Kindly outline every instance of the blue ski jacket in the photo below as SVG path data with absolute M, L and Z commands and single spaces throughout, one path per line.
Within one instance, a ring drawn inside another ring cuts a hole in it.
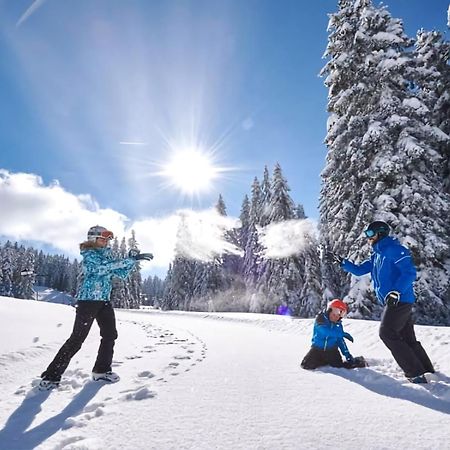
M 327 311 L 323 311 L 316 316 L 313 331 L 312 342 L 312 346 L 322 350 L 327 350 L 338 347 L 346 358 L 347 359 L 351 359 L 352 357 L 344 340 L 346 338 L 352 341 L 354 340 L 349 333 L 345 333 L 343 327 L 341 320 L 337 322 L 332 322 L 329 318 Z
M 413 287 L 413 282 L 416 280 L 417 274 L 410 252 L 407 248 L 401 245 L 397 239 L 387 236 L 376 242 L 373 246 L 373 252 L 370 259 L 359 265 L 354 264 L 347 260 L 343 261 L 342 266 L 344 270 L 358 276 L 370 273 L 378 302 L 382 305 L 385 305 L 385 300 L 388 293 L 392 291 L 396 291 L 400 293 L 400 302 L 407 303 L 413 303 L 415 299 Z
M 136 264 L 136 260 L 129 258 L 117 259 L 113 258 L 110 248 L 90 248 L 81 250 L 82 259 L 82 279 L 80 287 L 76 295 L 76 300 L 81 301 L 86 300 L 109 301 L 112 288 L 112 277 L 118 277 L 124 279 L 127 277 Z

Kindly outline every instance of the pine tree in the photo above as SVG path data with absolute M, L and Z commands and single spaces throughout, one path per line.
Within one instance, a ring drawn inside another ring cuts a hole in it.
M 243 266 L 243 274 L 245 282 L 251 292 L 257 281 L 258 266 L 261 260 L 260 256 L 261 248 L 258 239 L 258 234 L 257 229 L 260 225 L 262 205 L 261 207 L 262 196 L 261 189 L 258 179 L 255 177 L 252 186 L 247 236 L 247 240 L 245 244 Z
M 131 298 L 129 287 L 128 280 L 123 280 L 114 276 L 112 279 L 112 289 L 110 299 L 115 308 L 122 308 L 129 309 L 131 306 L 130 298 Z M 123 237 L 119 246 L 117 239 L 114 240 L 112 248 L 112 255 L 116 258 L 125 258 L 128 253 L 125 237 Z
M 137 264 L 133 270 L 126 281 L 128 285 L 130 297 L 130 308 L 137 309 L 141 306 L 142 284 L 141 269 L 139 264 Z M 130 249 L 139 250 L 138 244 L 136 240 L 135 232 L 133 229 L 131 232 L 131 236 L 128 241 L 128 248 Z
M 449 287 L 446 269 L 450 235 L 446 221 L 449 205 L 448 196 L 439 192 L 441 182 L 438 175 L 443 161 L 438 149 L 441 136 L 427 124 L 427 110 L 411 86 L 415 76 L 413 54 L 408 51 L 413 42 L 405 34 L 400 20 L 393 19 L 385 7 L 374 7 L 370 0 L 341 0 L 339 12 L 331 16 L 329 42 L 326 53 L 330 59 L 322 71 L 329 89 L 328 109 L 330 116 L 326 141 L 328 147 L 327 164 L 322 174 L 323 181 L 320 206 L 322 242 L 335 252 L 357 262 L 367 259 L 370 250 L 360 233 L 371 220 L 384 220 L 392 225 L 401 241 L 410 247 L 420 272 L 418 285 L 421 320 L 448 316 L 443 301 L 449 302 Z M 355 315 L 366 316 L 379 312 L 365 278 L 351 280 L 328 263 L 324 264 L 325 287 L 329 295 L 342 296 L 348 293 L 347 299 L 354 303 L 353 310 Z M 427 304 L 427 311 L 420 307 Z
M 13 288 L 14 284 L 13 282 L 13 278 L 15 263 L 14 257 L 15 255 L 13 248 L 13 246 L 10 241 L 7 241 L 3 247 L 1 264 L 2 278 L 2 286 L 1 295 L 9 297 L 13 297 Z
M 258 267 L 258 277 L 257 288 L 258 296 L 262 301 L 262 310 L 265 312 L 276 312 L 276 306 L 282 303 L 291 308 L 298 297 L 300 287 L 302 282 L 299 270 L 302 266 L 299 261 L 299 257 L 294 257 L 265 260 L 261 261 Z M 289 193 L 290 189 L 282 173 L 281 165 L 277 163 L 274 170 L 272 180 L 270 202 L 265 208 L 267 212 L 267 224 L 276 223 L 293 219 L 295 212 L 295 205 Z
M 444 40 L 443 35 L 439 32 L 435 31 L 427 32 L 421 29 L 417 34 L 415 46 L 415 60 L 416 64 L 414 74 L 414 78 L 418 91 L 418 96 L 423 104 L 427 107 L 427 116 L 431 115 L 429 122 L 445 134 L 445 135 L 437 133 L 440 138 L 437 147 L 441 154 L 444 160 L 442 175 L 446 192 L 450 194 L 450 80 L 450 68 L 449 64 L 450 54 L 450 43 Z

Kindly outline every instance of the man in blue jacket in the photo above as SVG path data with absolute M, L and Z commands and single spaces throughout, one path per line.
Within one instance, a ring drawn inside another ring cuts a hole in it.
M 379 333 L 380 337 L 404 372 L 406 377 L 413 383 L 427 383 L 424 373 L 434 373 L 434 368 L 426 352 L 420 343 L 416 339 L 412 314 L 412 306 L 415 301 L 413 286 L 416 276 L 416 269 L 408 249 L 400 244 L 398 240 L 389 236 L 390 228 L 386 222 L 376 221 L 369 225 L 365 231 L 365 235 L 372 246 L 373 252 L 369 260 L 357 265 L 345 259 L 340 261 L 344 270 L 358 276 L 370 273 L 375 293 L 379 303 L 384 306 Z

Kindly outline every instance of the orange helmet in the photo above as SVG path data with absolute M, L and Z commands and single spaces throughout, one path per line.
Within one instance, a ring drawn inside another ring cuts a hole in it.
M 334 308 L 338 309 L 342 311 L 346 314 L 348 311 L 348 307 L 346 303 L 339 299 L 334 299 L 329 302 L 327 307 L 328 309 L 333 308 Z

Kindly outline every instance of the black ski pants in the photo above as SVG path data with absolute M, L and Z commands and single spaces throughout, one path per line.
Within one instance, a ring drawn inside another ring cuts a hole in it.
M 426 352 L 419 341 L 417 341 L 414 330 L 414 321 L 412 315 L 412 304 L 406 303 L 400 303 L 396 306 L 386 306 L 383 312 L 379 332 L 379 336 L 391 352 L 395 360 L 404 372 L 406 377 L 410 378 L 418 376 L 428 372 L 434 373 L 434 368 Z
M 111 367 L 113 355 L 114 343 L 118 336 L 116 328 L 116 324 L 114 310 L 109 302 L 83 300 L 78 302 L 76 310 L 76 315 L 73 330 L 71 335 L 58 352 L 55 357 L 41 377 L 53 381 L 59 381 L 62 375 L 68 366 L 71 359 L 80 349 L 88 335 L 94 320 L 99 324 L 101 340 L 96 361 L 93 368 L 93 372 L 100 373 L 111 371 Z
M 337 347 L 325 350 L 320 349 L 315 347 L 311 347 L 311 348 L 302 360 L 301 365 L 302 369 L 310 370 L 315 369 L 319 367 L 326 366 L 352 368 L 350 363 L 342 361 L 341 355 Z

